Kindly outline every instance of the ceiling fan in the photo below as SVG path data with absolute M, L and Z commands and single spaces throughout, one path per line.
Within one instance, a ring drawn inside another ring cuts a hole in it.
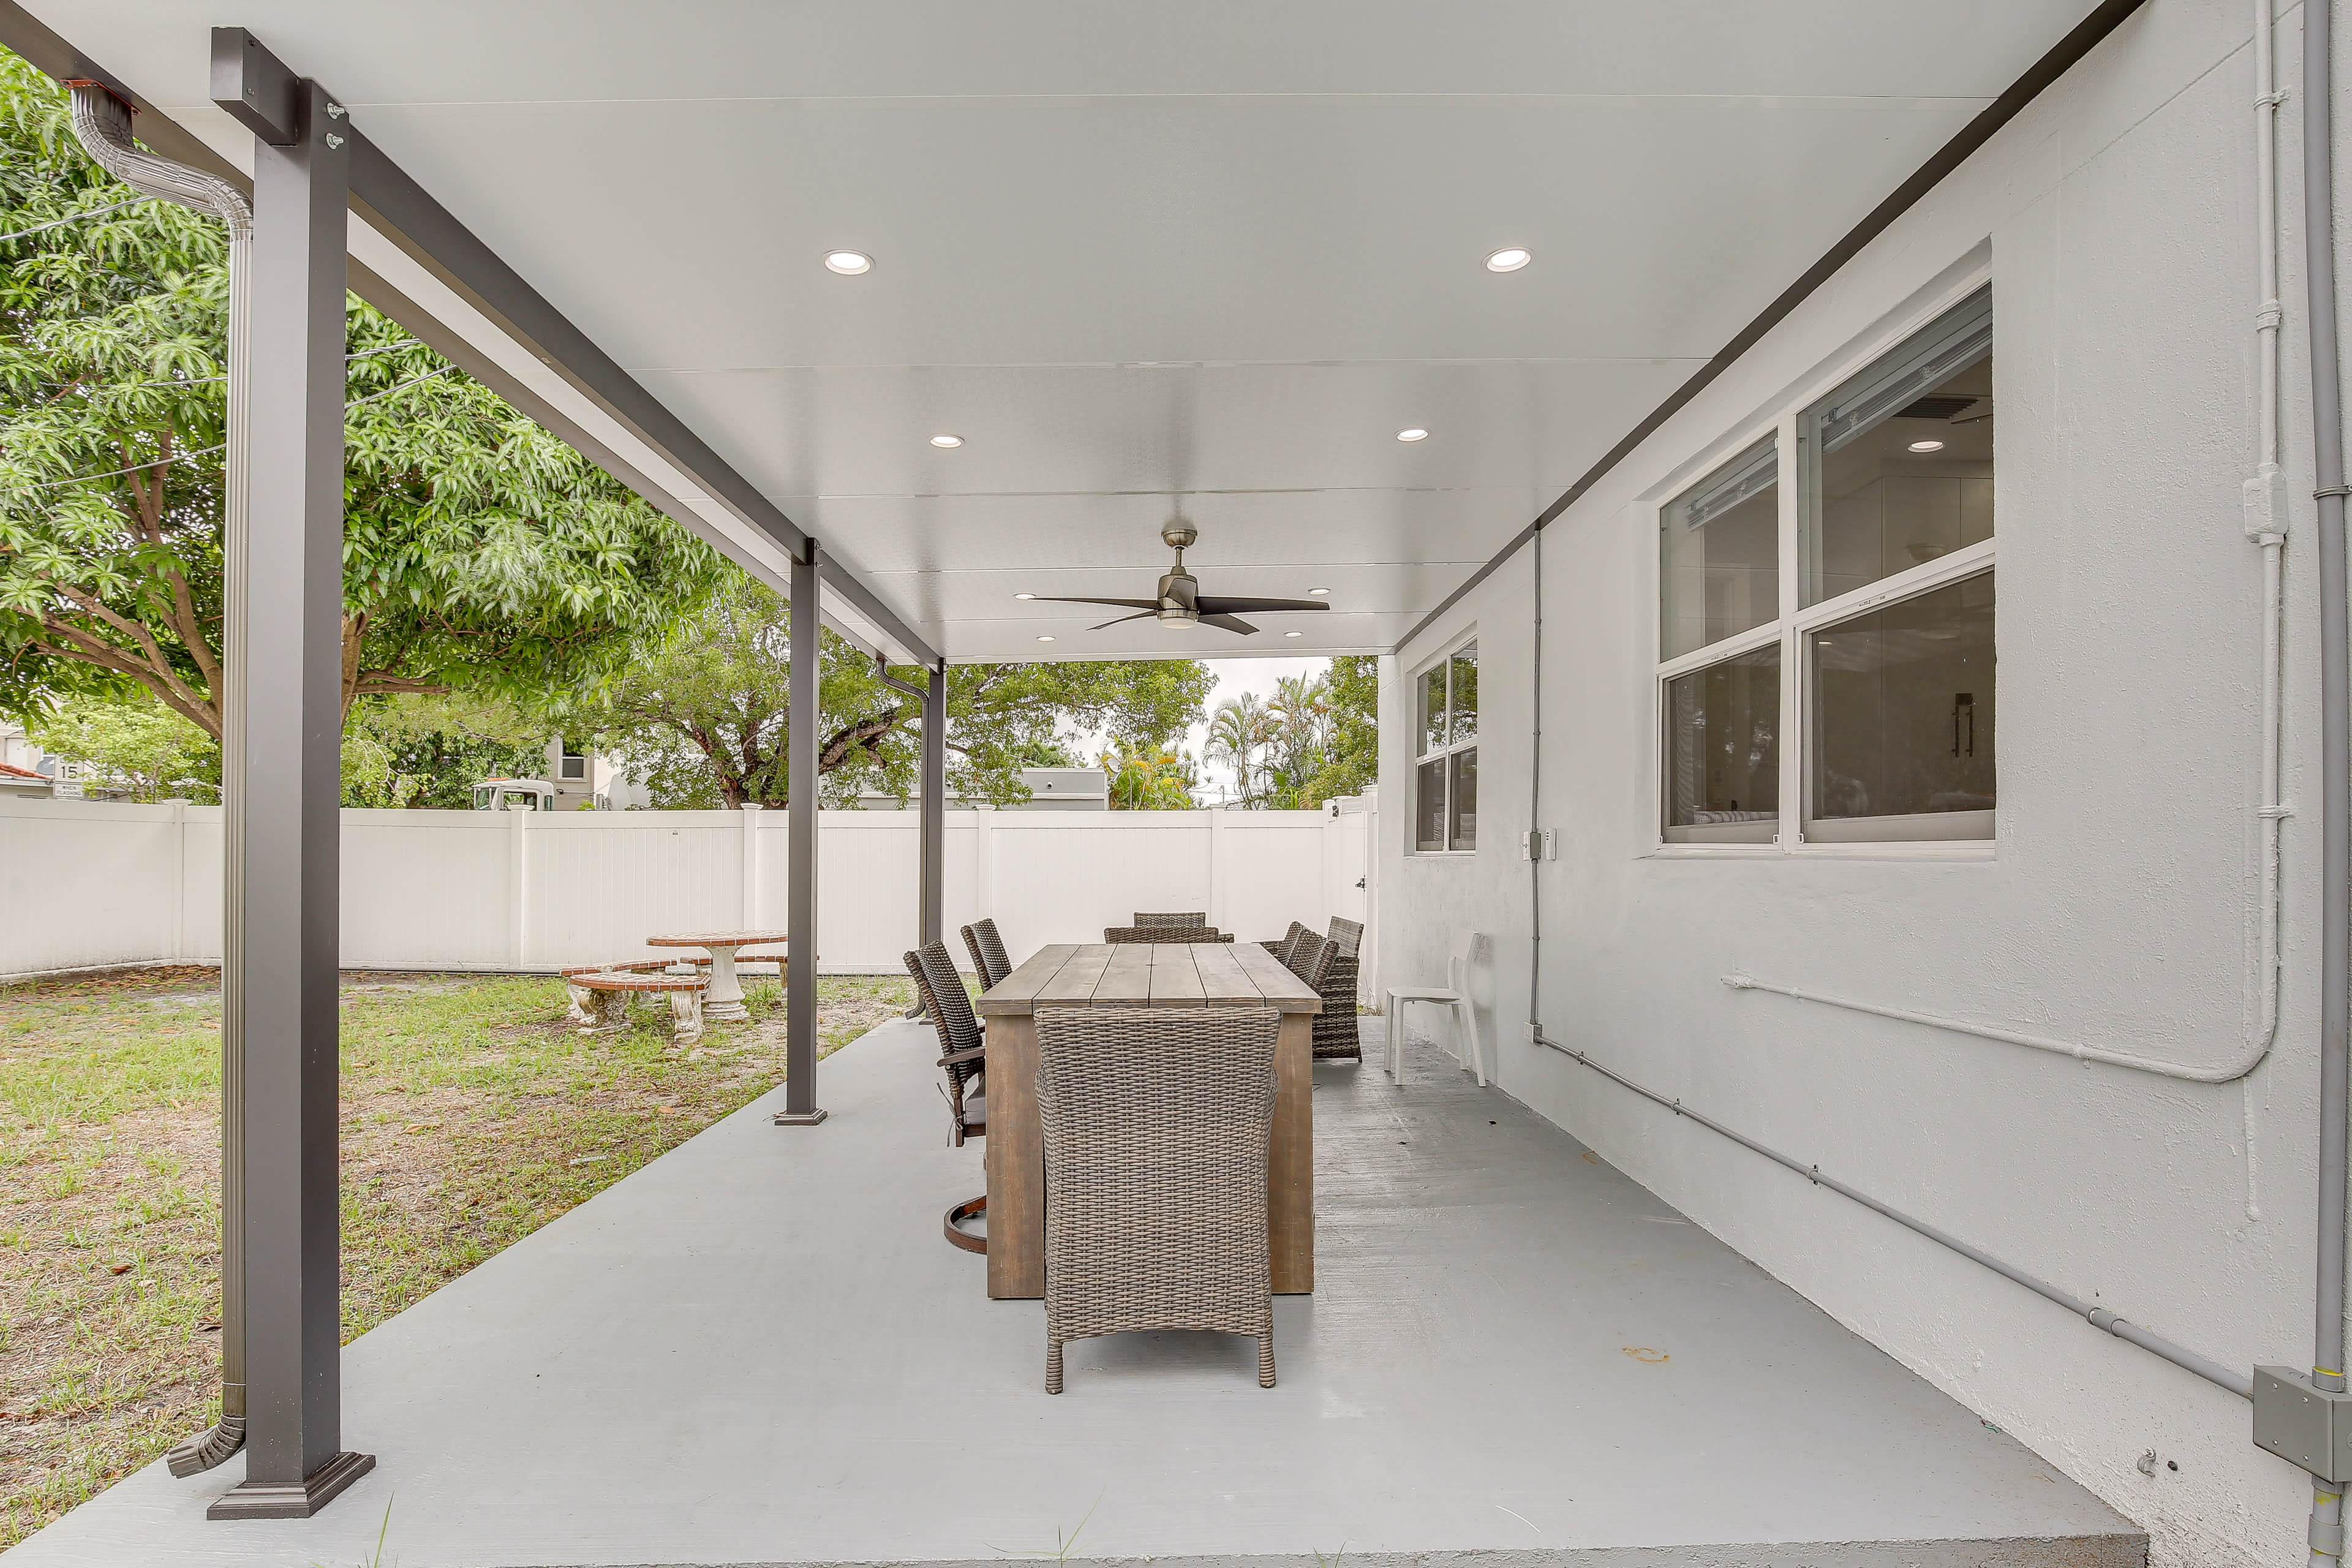
M 1121 616 L 1087 629 L 1099 630 L 1134 619 L 1155 617 L 1167 626 L 1202 624 L 1249 636 L 1258 630 L 1234 612 L 1324 611 L 1330 606 L 1323 600 L 1212 596 L 1200 595 L 1197 579 L 1184 569 L 1183 552 L 1197 538 L 1197 531 L 1188 524 L 1171 523 L 1161 531 L 1161 539 L 1177 553 L 1173 569 L 1160 578 L 1157 598 L 1150 599 L 1097 598 L 1038 595 L 1039 601 L 1098 605 L 1134 610 L 1136 614 Z

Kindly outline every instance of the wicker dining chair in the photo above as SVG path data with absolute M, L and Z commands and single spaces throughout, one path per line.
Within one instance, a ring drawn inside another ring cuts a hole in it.
M 1139 927 L 1165 926 L 1202 927 L 1208 924 L 1206 911 L 1147 912 L 1138 910 L 1133 917 L 1133 924 Z
M 1286 964 L 1298 978 L 1319 992 L 1337 948 L 1335 944 L 1315 932 L 1302 933 Z
M 1202 1330 L 1256 1336 L 1261 1386 L 1275 1385 L 1267 1189 L 1280 1013 L 1272 1007 L 1040 1006 L 1034 1012 L 1039 1058 L 1037 1091 L 1046 1179 L 1045 1287 L 1048 1394 L 1063 1392 L 1063 1345 L 1075 1340 L 1130 1331 Z
M 903 961 L 917 987 L 926 1015 L 933 1022 L 943 1054 L 937 1064 L 947 1072 L 945 1091 L 950 1106 L 950 1146 L 961 1146 L 968 1136 L 985 1136 L 984 1037 L 961 981 L 943 944 L 935 942 L 905 952 Z
M 1364 927 L 1359 922 L 1335 917 L 1329 922 L 1328 938 L 1335 949 L 1318 989 L 1325 1005 L 1315 1018 L 1312 1054 L 1317 1059 L 1361 1059 L 1359 1012 L 1360 953 Z
M 1277 941 L 1264 942 L 1259 944 L 1272 953 L 1287 966 L 1300 937 L 1310 934 L 1310 927 L 1293 920 L 1285 937 Z
M 992 921 L 983 920 L 961 927 L 961 933 L 984 989 L 992 988 L 1002 982 L 1010 973 L 1012 966 L 993 926 Z
M 1181 943 L 1231 942 L 1233 938 L 1210 926 L 1145 926 L 1105 927 L 1104 942 L 1110 944 L 1131 943 Z

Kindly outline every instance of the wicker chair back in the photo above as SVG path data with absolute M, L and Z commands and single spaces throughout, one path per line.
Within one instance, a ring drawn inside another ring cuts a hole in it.
M 1138 910 L 1134 915 L 1132 923 L 1138 927 L 1159 926 L 1199 927 L 1208 925 L 1206 911 L 1150 912 Z
M 1105 927 L 1104 941 L 1108 943 L 1181 943 L 1229 942 L 1233 939 L 1208 926 L 1186 927 L 1177 926 Z
M 1309 934 L 1309 927 L 1293 920 L 1285 937 L 1278 941 L 1265 942 L 1261 944 L 1287 966 L 1300 937 Z
M 1303 933 L 1294 946 L 1287 965 L 1297 977 L 1319 992 L 1337 951 L 1336 944 L 1311 931 Z
M 992 918 L 984 918 L 973 923 L 972 930 L 979 939 L 982 952 L 986 954 L 988 962 L 986 984 L 990 986 L 999 984 L 1009 975 L 1013 967 Z
M 940 944 L 933 943 L 925 951 L 908 950 L 902 959 L 916 985 L 926 1015 L 933 1021 L 942 1050 L 940 1065 L 946 1075 L 950 1145 L 961 1146 L 968 1136 L 985 1136 L 984 1059 L 977 1051 L 982 1043 L 977 1022 L 972 1016 L 961 982 Z M 945 968 L 950 995 L 944 1003 L 934 977 L 934 968 Z M 926 951 L 936 952 L 940 962 L 937 966 L 926 962 Z M 963 1006 L 960 1020 L 953 1009 L 961 1003 Z
M 1281 1015 L 1272 1007 L 1037 1007 L 1035 1015 L 1039 1059 L 1037 1091 L 1048 1193 L 1045 1244 L 1048 1393 L 1062 1392 L 1062 1346 L 1074 1340 L 1132 1330 L 1208 1330 L 1258 1337 L 1261 1385 L 1274 1386 L 1267 1178 L 1276 1086 L 1275 1056 Z
M 1358 1009 L 1360 945 L 1364 928 L 1360 923 L 1335 917 L 1330 923 L 1330 940 L 1335 951 L 1318 988 L 1324 1001 L 1324 1010 L 1315 1017 L 1312 1054 L 1318 1059 L 1361 1059 Z
M 1009 963 L 998 968 L 1003 960 L 1003 951 L 1000 943 L 993 962 L 976 924 L 961 927 L 961 933 L 965 945 L 973 961 L 975 973 L 979 975 L 983 989 L 991 988 L 1002 981 L 1010 971 Z
M 932 942 L 917 951 L 929 987 L 925 994 L 926 1008 L 934 1017 L 941 1032 L 945 1054 L 978 1047 L 982 1043 L 982 1033 L 961 977 L 943 943 Z

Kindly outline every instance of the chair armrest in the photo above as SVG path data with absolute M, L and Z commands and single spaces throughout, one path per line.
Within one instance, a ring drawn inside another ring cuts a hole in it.
M 943 1067 L 960 1065 L 971 1061 L 983 1059 L 985 1056 L 985 1047 L 974 1047 L 945 1055 L 935 1064 Z

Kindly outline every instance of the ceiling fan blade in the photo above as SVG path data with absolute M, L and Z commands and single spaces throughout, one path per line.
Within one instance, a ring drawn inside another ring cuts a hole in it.
M 1036 596 L 1035 602 L 1086 604 L 1133 609 L 1156 610 L 1159 606 L 1159 601 L 1124 598 L 1105 598 L 1047 596 Z
M 1205 615 L 1247 611 L 1265 612 L 1310 611 L 1328 610 L 1328 602 L 1318 599 L 1301 600 L 1244 597 L 1202 596 L 1198 601 L 1198 608 Z
M 1136 619 L 1151 617 L 1157 615 L 1156 608 L 1141 611 L 1136 614 L 1118 617 L 1096 626 L 1087 628 L 1090 631 L 1097 631 Z
M 1214 614 L 1203 613 L 1199 617 L 1199 624 L 1214 626 L 1244 635 L 1254 635 L 1257 628 L 1230 614 Z M 1230 603 L 1230 601 L 1213 601 L 1217 603 Z

